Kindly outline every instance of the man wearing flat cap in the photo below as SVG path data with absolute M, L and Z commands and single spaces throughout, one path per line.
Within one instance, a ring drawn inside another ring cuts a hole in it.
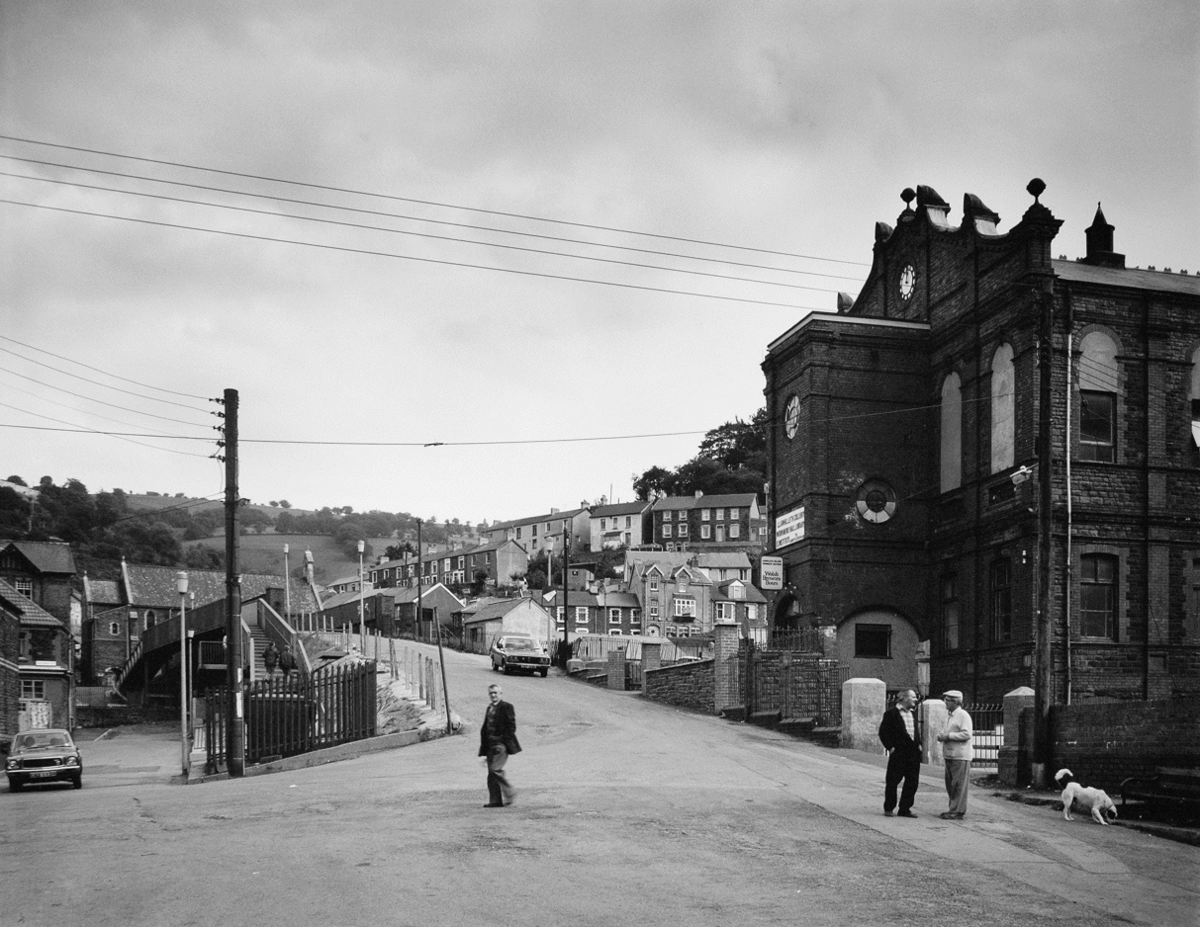
M 962 692 L 958 690 L 947 690 L 943 695 L 948 714 L 945 728 L 936 738 L 942 744 L 946 786 L 949 798 L 949 809 L 939 817 L 949 820 L 961 820 L 966 815 L 970 767 L 973 754 L 972 738 L 973 734 L 972 718 L 962 706 Z

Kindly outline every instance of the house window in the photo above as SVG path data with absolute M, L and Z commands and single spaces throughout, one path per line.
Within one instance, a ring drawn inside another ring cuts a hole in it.
M 890 658 L 891 626 L 887 624 L 874 624 L 860 623 L 855 625 L 855 656 L 859 658 L 884 659 Z
M 962 407 L 960 379 L 956 373 L 951 373 L 942 382 L 940 410 L 940 491 L 944 493 L 959 488 L 961 484 L 962 466 Z
M 689 525 L 685 522 L 681 522 L 678 526 L 678 537 L 684 537 L 688 536 L 689 532 Z
M 109 633 L 111 637 L 118 637 L 120 634 L 120 624 L 117 622 L 110 622 Z
M 695 617 L 696 613 L 696 602 L 694 598 L 677 598 L 674 601 L 674 611 L 675 617 Z
M 21 679 L 21 699 L 45 700 L 45 680 Z
M 622 623 L 621 612 L 620 608 L 609 608 L 608 613 L 609 623 L 612 624 L 619 625 Z
M 997 473 L 1014 466 L 1015 406 L 1015 377 L 1012 346 L 1004 343 L 994 352 L 991 368 L 991 473 Z
M 558 606 L 555 610 L 556 620 L 557 624 L 561 626 L 565 623 L 565 612 L 563 606 Z
M 632 520 L 631 516 L 625 516 L 625 528 L 631 528 Z
M 728 621 L 735 619 L 735 611 L 736 607 L 734 603 L 730 602 L 719 602 L 715 604 L 715 616 L 718 621 Z
M 715 519 L 719 521 L 724 520 L 725 515 L 725 511 L 722 507 L 715 510 Z M 736 511 L 731 509 L 731 513 Z M 731 517 L 735 517 L 731 514 Z
M 522 538 L 522 528 L 518 527 L 516 529 L 516 537 L 518 540 Z
M 531 537 L 536 539 L 538 535 L 538 526 L 534 523 L 531 527 Z
M 1116 403 L 1114 394 L 1093 391 L 1080 391 L 1080 440 L 1079 459 L 1090 461 L 1115 462 L 1115 421 Z
M 728 529 L 730 539 L 736 539 L 740 537 L 740 526 L 737 522 L 729 524 Z
M 674 511 L 667 510 L 662 513 L 662 520 L 665 522 L 673 520 Z
M 1194 444 L 1200 448 L 1200 346 L 1193 353 L 1191 358 L 1190 397 L 1190 407 L 1191 437 Z
M 1005 557 L 993 562 L 990 567 L 989 586 L 991 629 L 992 643 L 1010 641 L 1012 634 L 1012 606 L 1011 561 Z
M 657 619 L 659 616 L 659 606 L 656 602 L 649 605 L 649 619 Z
M 702 521 L 706 522 L 710 521 L 712 510 L 707 508 L 701 509 L 701 517 Z M 718 518 L 720 517 L 718 514 Z
M 711 525 L 707 524 L 701 524 L 701 538 L 706 540 L 710 538 L 711 532 Z
M 673 530 L 673 526 L 668 523 L 664 523 L 662 527 L 662 534 L 664 538 L 668 538 L 672 537 Z
M 659 578 L 656 576 L 651 576 L 648 581 L 648 588 L 650 592 L 658 593 L 660 586 Z
M 584 625 L 588 624 L 588 608 L 585 606 L 578 606 L 574 607 L 575 621 L 576 625 Z
M 607 520 L 603 517 L 600 521 L 600 527 L 601 531 L 606 530 L 607 526 Z
M 730 585 L 729 591 L 730 597 L 735 600 L 743 600 L 745 597 L 745 588 L 739 584 Z
M 641 612 L 637 609 L 632 609 L 630 615 L 630 621 L 631 627 L 636 628 L 640 627 L 641 621 Z
M 148 629 L 152 628 L 156 622 L 156 613 L 152 610 L 147 610 L 145 613 L 145 627 Z
M 28 598 L 32 599 L 33 589 L 32 581 L 28 579 L 16 579 L 14 582 L 14 586 L 17 591 Z
M 626 531 L 623 535 L 623 541 L 626 547 L 631 544 L 631 533 Z
M 736 521 L 739 517 L 739 508 L 735 507 L 731 507 L 729 510 L 729 520 Z
M 1080 596 L 1080 632 L 1082 636 L 1115 640 L 1117 627 L 1116 613 L 1117 595 L 1116 581 L 1118 560 L 1114 555 L 1088 554 L 1081 556 Z
M 758 619 L 758 609 L 757 605 L 753 603 L 746 604 L 746 614 L 748 619 L 752 622 Z
M 465 567 L 465 557 L 459 555 L 458 559 L 457 568 L 462 571 Z
M 956 590 L 957 578 L 953 574 L 943 577 L 941 584 L 941 642 L 943 651 L 950 651 L 957 650 L 959 646 L 959 633 L 961 618 L 961 605 L 958 599 Z

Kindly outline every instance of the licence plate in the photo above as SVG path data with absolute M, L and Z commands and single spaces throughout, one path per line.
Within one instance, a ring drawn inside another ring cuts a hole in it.
M 52 770 L 48 770 L 44 771 L 35 771 L 30 774 L 31 778 L 49 778 L 56 775 L 56 771 Z

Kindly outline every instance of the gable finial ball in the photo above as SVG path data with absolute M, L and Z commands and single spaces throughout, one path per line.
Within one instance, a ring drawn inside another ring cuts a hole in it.
M 910 204 L 916 197 L 915 191 L 910 187 L 906 187 L 901 194 L 901 199 L 906 203 L 906 208 L 910 208 Z
M 1028 184 L 1026 189 L 1034 198 L 1036 203 L 1042 192 L 1047 188 L 1045 182 L 1039 178 L 1034 177 Z

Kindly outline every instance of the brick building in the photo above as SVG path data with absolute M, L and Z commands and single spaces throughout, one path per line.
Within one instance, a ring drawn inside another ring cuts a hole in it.
M 651 535 L 648 542 L 665 551 L 738 550 L 761 552 L 763 541 L 761 526 L 762 521 L 756 493 L 708 495 L 698 491 L 694 496 L 664 497 L 654 502 L 651 512 Z
M 1028 187 L 1035 201 L 1009 232 L 977 196 L 965 195 L 960 225 L 950 225 L 948 204 L 930 187 L 907 190 L 896 228 L 877 223 L 872 269 L 857 299 L 839 296 L 839 313 L 809 315 L 771 344 L 763 365 L 772 430 L 769 439 L 771 548 L 784 559 L 785 585 L 772 612 L 775 626 L 836 625 L 840 655 L 897 685 L 917 682 L 917 655 L 929 649 L 931 692 L 953 685 L 972 699 L 990 699 L 1045 678 L 1051 704 L 1096 697 L 1161 698 L 1200 692 L 1200 331 L 1200 276 L 1128 267 L 1113 247 L 1113 227 L 1097 209 L 1081 259 L 1051 258 L 1061 223 L 1038 199 L 1046 186 L 1036 179 Z

